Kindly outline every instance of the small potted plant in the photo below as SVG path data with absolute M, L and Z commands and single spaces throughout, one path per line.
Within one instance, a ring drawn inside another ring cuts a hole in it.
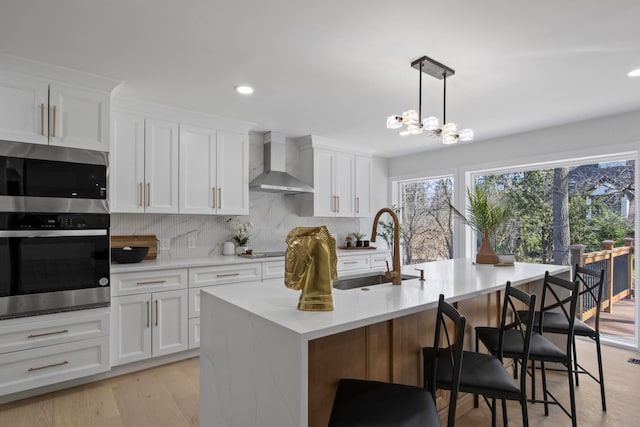
M 240 255 L 247 252 L 249 248 L 246 246 L 248 243 L 253 228 L 253 224 L 251 222 L 243 223 L 238 220 L 239 219 L 231 218 L 227 220 L 231 225 L 233 229 L 233 233 L 232 238 L 238 246 L 236 248 L 236 254 Z
M 349 248 L 352 247 L 353 243 L 353 240 L 351 236 L 346 236 L 345 239 L 345 247 Z
M 363 242 L 362 240 L 366 235 L 366 233 L 354 232 L 353 231 L 352 235 L 356 240 L 356 247 L 361 247 L 363 246 Z
M 479 186 L 475 186 L 473 190 L 467 189 L 468 208 L 466 217 L 451 205 L 453 212 L 474 230 L 479 233 L 483 234 L 481 247 L 477 250 L 476 261 L 477 264 L 497 264 L 499 260 L 491 244 L 491 238 L 495 239 L 495 235 L 498 228 L 508 221 L 511 215 L 510 207 L 497 195 Z

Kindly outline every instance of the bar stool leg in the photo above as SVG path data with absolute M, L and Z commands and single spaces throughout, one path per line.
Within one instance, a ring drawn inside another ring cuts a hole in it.
M 606 405 L 605 390 L 603 374 L 603 369 L 601 349 L 599 334 L 596 334 L 596 342 L 597 360 L 599 371 L 599 377 L 601 393 L 602 410 L 606 412 Z
M 543 390 L 543 398 L 544 402 L 545 416 L 549 415 L 548 401 L 548 397 L 546 379 L 546 375 L 544 361 L 541 361 L 542 386 Z M 571 380 L 572 383 L 572 378 L 570 374 Z

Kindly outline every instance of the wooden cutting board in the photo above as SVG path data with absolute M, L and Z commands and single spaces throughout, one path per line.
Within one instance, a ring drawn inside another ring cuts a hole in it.
M 121 248 L 127 246 L 133 247 L 134 246 L 145 246 L 149 247 L 149 251 L 145 259 L 147 260 L 156 259 L 157 255 L 157 239 L 155 235 L 124 235 L 120 236 L 111 236 L 111 248 Z

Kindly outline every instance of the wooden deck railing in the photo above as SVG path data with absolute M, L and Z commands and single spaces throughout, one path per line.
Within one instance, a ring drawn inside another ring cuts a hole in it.
M 602 304 L 603 311 L 612 313 L 614 303 L 634 293 L 634 266 L 633 259 L 634 247 L 632 238 L 624 238 L 624 246 L 614 247 L 615 242 L 611 240 L 603 241 L 603 250 L 588 253 L 584 253 L 585 246 L 580 244 L 571 245 L 571 265 L 579 264 L 595 270 L 605 269 L 605 281 L 604 298 Z M 578 311 L 582 321 L 587 320 L 595 314 L 595 302 L 590 295 L 586 294 L 579 301 Z

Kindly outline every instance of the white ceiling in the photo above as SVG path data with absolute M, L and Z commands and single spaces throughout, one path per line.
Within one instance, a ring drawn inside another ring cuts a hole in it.
M 447 117 L 461 126 L 475 129 L 477 145 L 486 139 L 579 120 L 640 109 L 640 77 L 632 79 L 625 74 L 640 66 L 640 0 L 449 0 L 445 1 L 331 0 L 317 1 L 277 0 L 2 0 L 0 6 L 0 52 L 123 80 L 120 94 L 257 123 L 255 131 L 275 130 L 291 137 L 313 134 L 375 149 L 379 155 L 390 156 L 443 147 L 440 141 L 423 136 L 401 137 L 385 127 L 385 116 L 417 108 L 419 72 L 409 66 L 411 61 L 427 54 L 457 71 L 447 84 Z M 423 115 L 442 115 L 442 81 L 423 75 Z M 232 88 L 242 82 L 257 88 L 253 97 L 241 97 Z

